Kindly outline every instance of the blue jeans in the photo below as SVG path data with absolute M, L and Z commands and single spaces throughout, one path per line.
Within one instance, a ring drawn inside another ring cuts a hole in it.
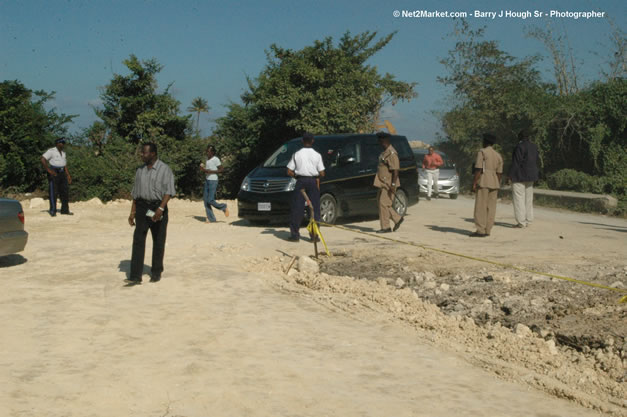
M 224 203 L 218 203 L 215 199 L 216 192 L 218 184 L 218 180 L 206 180 L 205 183 L 203 195 L 204 207 L 205 205 L 207 219 L 211 222 L 215 222 L 216 220 L 215 216 L 212 209 L 212 206 L 219 210 L 225 211 L 228 206 Z

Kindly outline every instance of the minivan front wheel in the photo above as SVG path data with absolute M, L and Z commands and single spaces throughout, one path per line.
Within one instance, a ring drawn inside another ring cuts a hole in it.
M 337 202 L 334 197 L 330 194 L 323 194 L 320 199 L 320 216 L 322 222 L 330 224 L 334 224 L 337 219 L 339 214 Z
M 393 206 L 394 210 L 401 216 L 403 216 L 407 213 L 408 199 L 406 194 L 403 190 L 399 189 L 396 191 L 396 195 L 394 199 Z

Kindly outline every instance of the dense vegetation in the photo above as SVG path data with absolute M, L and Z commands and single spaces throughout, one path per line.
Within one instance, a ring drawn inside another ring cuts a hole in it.
M 15 191 L 31 190 L 43 186 L 45 180 L 39 168 L 41 154 L 54 143 L 54 139 L 59 135 L 65 134 L 67 130 L 65 125 L 75 117 L 45 110 L 45 104 L 54 97 L 54 93 L 28 90 L 20 81 L 5 81 L 0 84 L 0 189 L 11 189 Z
M 541 177 L 544 184 L 556 189 L 613 194 L 624 197 L 626 192 L 627 164 L 627 81 L 616 73 L 604 81 L 596 81 L 583 88 L 576 88 L 575 80 L 558 65 L 556 72 L 559 76 L 555 83 L 542 82 L 537 67 L 538 57 L 516 58 L 499 49 L 496 42 L 482 39 L 483 29 L 473 30 L 463 22 L 457 29 L 457 45 L 442 62 L 449 73 L 438 80 L 453 90 L 452 108 L 442 116 L 444 136 L 438 145 L 452 154 L 463 172 L 469 172 L 475 154 L 480 145 L 481 132 L 493 132 L 499 140 L 498 147 L 507 162 L 518 141 L 517 134 L 524 129 L 531 133 L 531 139 L 539 146 Z

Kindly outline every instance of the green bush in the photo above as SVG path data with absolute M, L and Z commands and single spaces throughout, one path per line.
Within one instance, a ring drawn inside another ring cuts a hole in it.
M 135 152 L 136 146 L 121 142 L 107 144 L 102 153 L 97 153 L 94 147 L 88 146 L 68 146 L 67 150 L 68 156 L 68 168 L 73 180 L 70 190 L 70 200 L 86 200 L 96 197 L 103 201 L 107 201 L 117 198 L 128 198 L 133 185 L 135 170 L 142 163 Z
M 71 201 L 86 200 L 96 197 L 103 201 L 107 201 L 118 198 L 130 198 L 136 170 L 142 163 L 139 153 L 139 145 L 134 145 L 118 138 L 109 142 L 99 152 L 96 147 L 87 145 L 68 145 L 66 149 L 68 156 L 68 168 L 73 180 L 70 190 L 70 197 Z M 198 165 L 205 160 L 206 142 L 193 139 L 187 139 L 183 141 L 158 141 L 158 150 L 159 158 L 169 165 L 174 173 L 177 195 L 201 195 L 204 177 L 200 171 Z
M 626 190 L 625 177 L 621 175 L 603 176 L 594 176 L 578 171 L 571 169 L 563 169 L 547 176 L 546 183 L 550 189 L 580 192 L 585 192 L 601 194 L 606 193 L 613 194 L 619 196 L 625 196 Z

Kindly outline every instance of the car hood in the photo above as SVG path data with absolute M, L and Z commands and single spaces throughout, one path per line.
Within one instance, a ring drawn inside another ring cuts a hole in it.
M 249 178 L 274 178 L 287 177 L 287 167 L 274 167 L 270 168 L 264 167 L 260 165 L 252 170 L 248 175 Z
M 454 168 L 440 168 L 439 171 L 439 179 L 448 179 L 453 176 L 457 174 L 456 169 Z M 421 173 L 425 175 L 426 176 L 425 170 L 421 168 Z
M 456 175 L 456 170 L 453 168 L 440 168 L 439 173 L 439 178 L 446 179 L 447 179 L 455 175 Z

